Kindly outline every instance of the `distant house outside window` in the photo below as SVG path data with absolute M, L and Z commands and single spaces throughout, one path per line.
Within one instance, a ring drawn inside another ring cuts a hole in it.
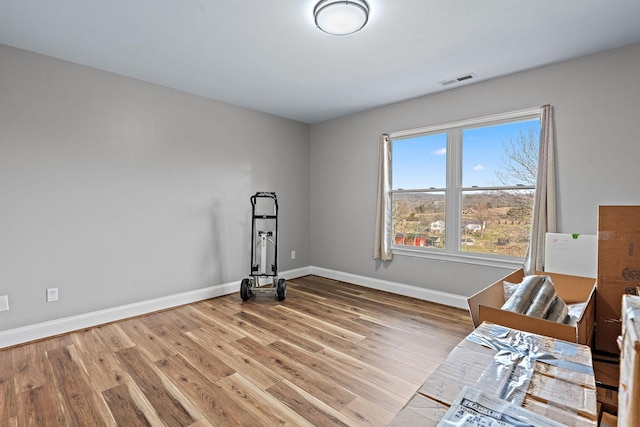
M 398 253 L 404 250 L 416 250 L 428 254 L 446 254 L 521 261 L 527 254 L 531 228 L 538 162 L 540 131 L 540 110 L 537 109 L 389 134 L 391 142 L 391 239 L 393 252 Z

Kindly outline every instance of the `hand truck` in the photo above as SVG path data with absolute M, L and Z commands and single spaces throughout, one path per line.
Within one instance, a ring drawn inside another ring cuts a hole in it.
M 240 292 L 241 300 L 246 301 L 257 292 L 275 292 L 276 301 L 283 301 L 286 297 L 286 280 L 278 277 L 277 257 L 278 233 L 278 204 L 275 192 L 258 192 L 250 198 L 252 208 L 251 268 L 250 277 L 241 280 Z

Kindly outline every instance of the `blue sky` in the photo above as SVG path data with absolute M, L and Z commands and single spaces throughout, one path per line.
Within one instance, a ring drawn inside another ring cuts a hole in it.
M 432 187 L 441 188 L 446 187 L 446 134 L 435 134 L 393 141 L 392 176 L 394 189 L 428 188 Z M 511 139 L 518 140 L 521 131 L 526 135 L 531 124 L 537 124 L 539 120 L 529 120 L 486 127 L 465 129 L 463 133 L 463 187 L 500 185 L 495 172 L 503 168 L 502 161 L 504 157 L 504 143 Z

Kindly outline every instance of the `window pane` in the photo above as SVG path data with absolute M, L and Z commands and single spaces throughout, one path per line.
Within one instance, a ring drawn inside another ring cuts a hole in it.
M 538 160 L 539 135 L 540 123 L 538 119 L 467 129 L 463 131 L 463 156 L 462 163 L 463 187 L 480 187 L 513 186 L 520 185 L 535 186 Z
M 394 244 L 399 245 L 444 248 L 445 220 L 445 193 L 392 193 L 392 235 Z
M 446 134 L 433 134 L 397 140 L 393 140 L 392 171 L 392 189 L 411 189 L 444 188 L 446 184 L 446 145 L 447 141 Z
M 464 191 L 462 197 L 462 210 L 461 251 L 522 257 L 526 256 L 530 236 L 532 213 L 534 198 L 534 190 L 503 190 L 499 191 Z

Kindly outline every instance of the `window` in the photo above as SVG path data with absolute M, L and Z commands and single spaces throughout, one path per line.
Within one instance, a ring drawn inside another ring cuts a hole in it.
M 428 255 L 451 257 L 475 257 L 510 260 L 520 260 L 526 256 L 530 236 L 538 162 L 540 127 L 540 110 L 520 112 L 390 134 L 391 144 L 391 243 L 393 252 L 419 252 Z

